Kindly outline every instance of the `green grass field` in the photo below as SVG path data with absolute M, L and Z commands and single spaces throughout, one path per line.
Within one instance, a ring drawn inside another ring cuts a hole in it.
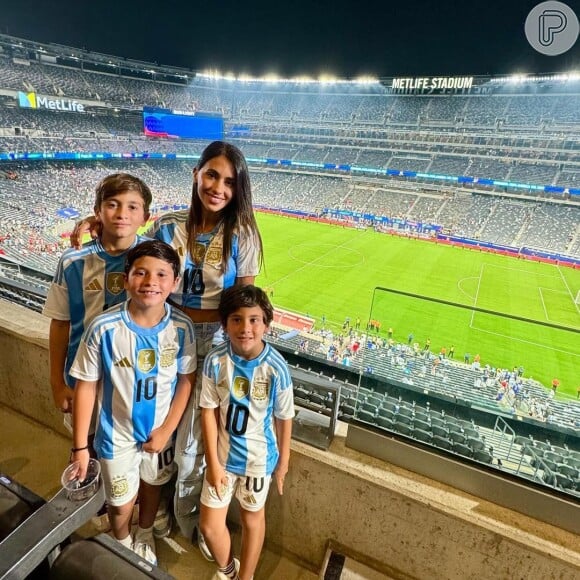
M 436 353 L 443 346 L 455 345 L 455 358 L 462 360 L 464 353 L 480 354 L 482 363 L 507 368 L 523 365 L 526 377 L 532 376 L 548 386 L 555 377 L 561 381 L 560 395 L 575 397 L 580 381 L 580 309 L 573 301 L 580 289 L 580 271 L 477 251 L 457 248 L 361 230 L 332 226 L 259 213 L 258 219 L 265 246 L 266 267 L 257 280 L 257 285 L 274 287 L 274 302 L 276 306 L 315 317 L 319 324 L 323 313 L 329 325 L 338 331 L 347 315 L 353 321 L 359 316 L 364 327 L 369 318 L 381 320 L 381 335 L 392 326 L 395 340 L 406 341 L 410 331 L 422 347 L 427 338 L 431 338 L 431 350 Z M 560 329 L 473 311 L 374 290 L 377 286 L 490 310 L 564 327 Z

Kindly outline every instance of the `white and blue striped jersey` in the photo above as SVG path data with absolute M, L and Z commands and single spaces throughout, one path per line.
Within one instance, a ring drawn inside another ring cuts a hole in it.
M 226 341 L 212 349 L 204 360 L 200 405 L 204 408 L 219 408 L 218 443 L 218 459 L 227 471 L 243 476 L 261 477 L 271 475 L 276 467 L 279 456 L 277 444 L 274 417 L 283 420 L 294 418 L 293 386 L 287 363 L 278 351 L 266 343 L 262 353 L 255 359 L 247 360 L 233 353 L 230 342 Z
M 111 255 L 106 252 L 99 239 L 87 243 L 79 250 L 72 248 L 65 251 L 60 260 L 42 313 L 53 320 L 70 321 L 69 343 L 65 367 L 65 381 L 70 388 L 74 387 L 74 378 L 70 376 L 70 368 L 74 359 L 84 330 L 95 317 L 112 306 L 124 302 L 127 298 L 124 286 L 124 271 L 126 255 L 131 248 L 117 255 Z M 137 235 L 133 247 L 147 239 Z
M 144 328 L 135 324 L 130 317 L 127 309 L 128 301 L 94 318 L 84 334 L 71 370 L 72 377 L 87 381 L 99 381 L 97 400 L 97 423 L 94 447 L 99 458 L 113 459 L 117 451 L 132 445 L 146 443 L 152 430 L 160 426 L 167 416 L 175 391 L 178 374 L 188 374 L 195 371 L 197 363 L 193 323 L 185 314 L 167 304 L 165 316 L 159 324 L 151 328 Z
M 202 234 L 197 237 L 193 258 L 189 253 L 187 247 L 187 231 L 188 209 L 164 215 L 158 219 L 147 233 L 150 236 L 168 243 L 177 251 L 181 259 L 180 283 L 175 293 L 171 295 L 171 300 L 177 305 L 200 309 L 217 309 L 223 290 L 233 286 L 237 277 L 256 276 L 259 272 L 259 245 L 257 240 L 249 231 L 242 236 L 238 232 L 233 234 L 231 253 L 226 269 L 222 272 L 223 229 L 219 228 L 216 232 Z

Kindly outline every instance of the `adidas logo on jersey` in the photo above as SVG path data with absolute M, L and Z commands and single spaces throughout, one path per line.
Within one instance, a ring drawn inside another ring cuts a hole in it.
M 257 500 L 256 500 L 254 495 L 252 494 L 251 494 L 244 497 L 245 502 L 251 505 L 255 505 L 257 504 Z
M 114 366 L 120 367 L 131 368 L 133 366 L 130 361 L 127 357 L 123 357 L 123 358 L 119 360 L 114 362 Z
M 98 279 L 94 278 L 85 288 L 85 290 L 97 290 L 99 291 L 103 289 L 103 288 Z

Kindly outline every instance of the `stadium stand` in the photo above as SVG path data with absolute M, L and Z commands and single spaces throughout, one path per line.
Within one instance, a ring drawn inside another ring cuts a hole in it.
M 184 206 L 189 202 L 193 159 L 204 148 L 205 142 L 152 138 L 143 135 L 141 109 L 148 105 L 193 112 L 220 113 L 225 121 L 225 136 L 240 145 L 250 162 L 256 202 L 262 209 L 329 216 L 332 210 L 368 213 L 375 216 L 436 225 L 449 234 L 519 248 L 525 247 L 580 258 L 580 203 L 569 191 L 580 184 L 580 83 L 569 81 L 565 92 L 540 80 L 532 88 L 547 94 L 536 96 L 506 85 L 479 95 L 395 95 L 384 86 L 325 87 L 280 83 L 265 92 L 258 82 L 223 81 L 193 75 L 186 79 L 170 70 L 147 73 L 115 60 L 113 71 L 95 60 L 82 66 L 61 56 L 48 64 L 33 51 L 15 54 L 10 40 L 0 35 L 0 154 L 6 154 L 0 166 L 0 251 L 7 260 L 0 267 L 0 295 L 39 311 L 49 278 L 67 241 L 60 237 L 70 230 L 74 216 L 91 213 L 94 184 L 111 171 L 129 171 L 143 178 L 153 189 L 156 213 Z M 497 431 L 483 425 L 454 423 L 455 418 L 399 396 L 343 388 L 339 410 L 343 420 L 358 420 L 485 463 L 493 463 L 567 490 L 578 490 L 575 456 L 558 461 L 539 455 L 538 445 L 518 447 L 511 435 L 509 452 Z M 566 428 L 580 420 L 579 408 L 557 400 L 547 401 L 545 387 L 526 378 L 518 393 L 509 388 L 500 393 L 502 375 L 445 360 L 436 368 L 432 354 L 424 357 L 403 345 L 363 344 L 364 367 L 361 354 L 346 353 L 352 370 L 387 378 L 394 383 L 454 400 L 469 387 L 469 401 L 496 414 L 518 415 Z M 17 106 L 19 91 L 85 101 L 86 114 Z M 304 354 L 339 366 L 345 353 L 338 346 L 329 352 L 331 341 L 310 339 Z M 318 393 L 296 391 L 297 403 L 322 412 L 329 407 Z M 300 351 L 300 334 L 289 341 L 272 337 L 274 343 Z M 81 162 L 54 159 L 59 153 L 88 154 Z M 164 159 L 139 158 L 163 153 Z M 527 458 L 514 468 L 514 458 Z M 459 184 L 462 175 L 471 179 Z

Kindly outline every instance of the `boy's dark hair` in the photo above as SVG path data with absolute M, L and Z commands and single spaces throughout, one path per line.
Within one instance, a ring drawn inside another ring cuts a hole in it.
M 159 240 L 148 240 L 137 245 L 128 252 L 125 263 L 125 274 L 128 275 L 132 266 L 137 259 L 144 257 L 150 257 L 157 258 L 171 265 L 175 278 L 179 277 L 180 271 L 180 259 L 178 253 L 168 244 Z
M 262 310 L 264 322 L 267 326 L 273 321 L 273 308 L 266 294 L 261 288 L 251 285 L 235 285 L 227 289 L 222 293 L 218 309 L 222 325 L 225 327 L 229 316 L 241 308 L 248 307 L 258 307 Z
M 139 178 L 127 173 L 114 173 L 102 179 L 96 188 L 95 209 L 99 209 L 102 203 L 115 195 L 129 191 L 133 191 L 139 193 L 143 199 L 145 212 L 148 213 L 152 200 L 152 195 L 151 191 L 144 181 Z

